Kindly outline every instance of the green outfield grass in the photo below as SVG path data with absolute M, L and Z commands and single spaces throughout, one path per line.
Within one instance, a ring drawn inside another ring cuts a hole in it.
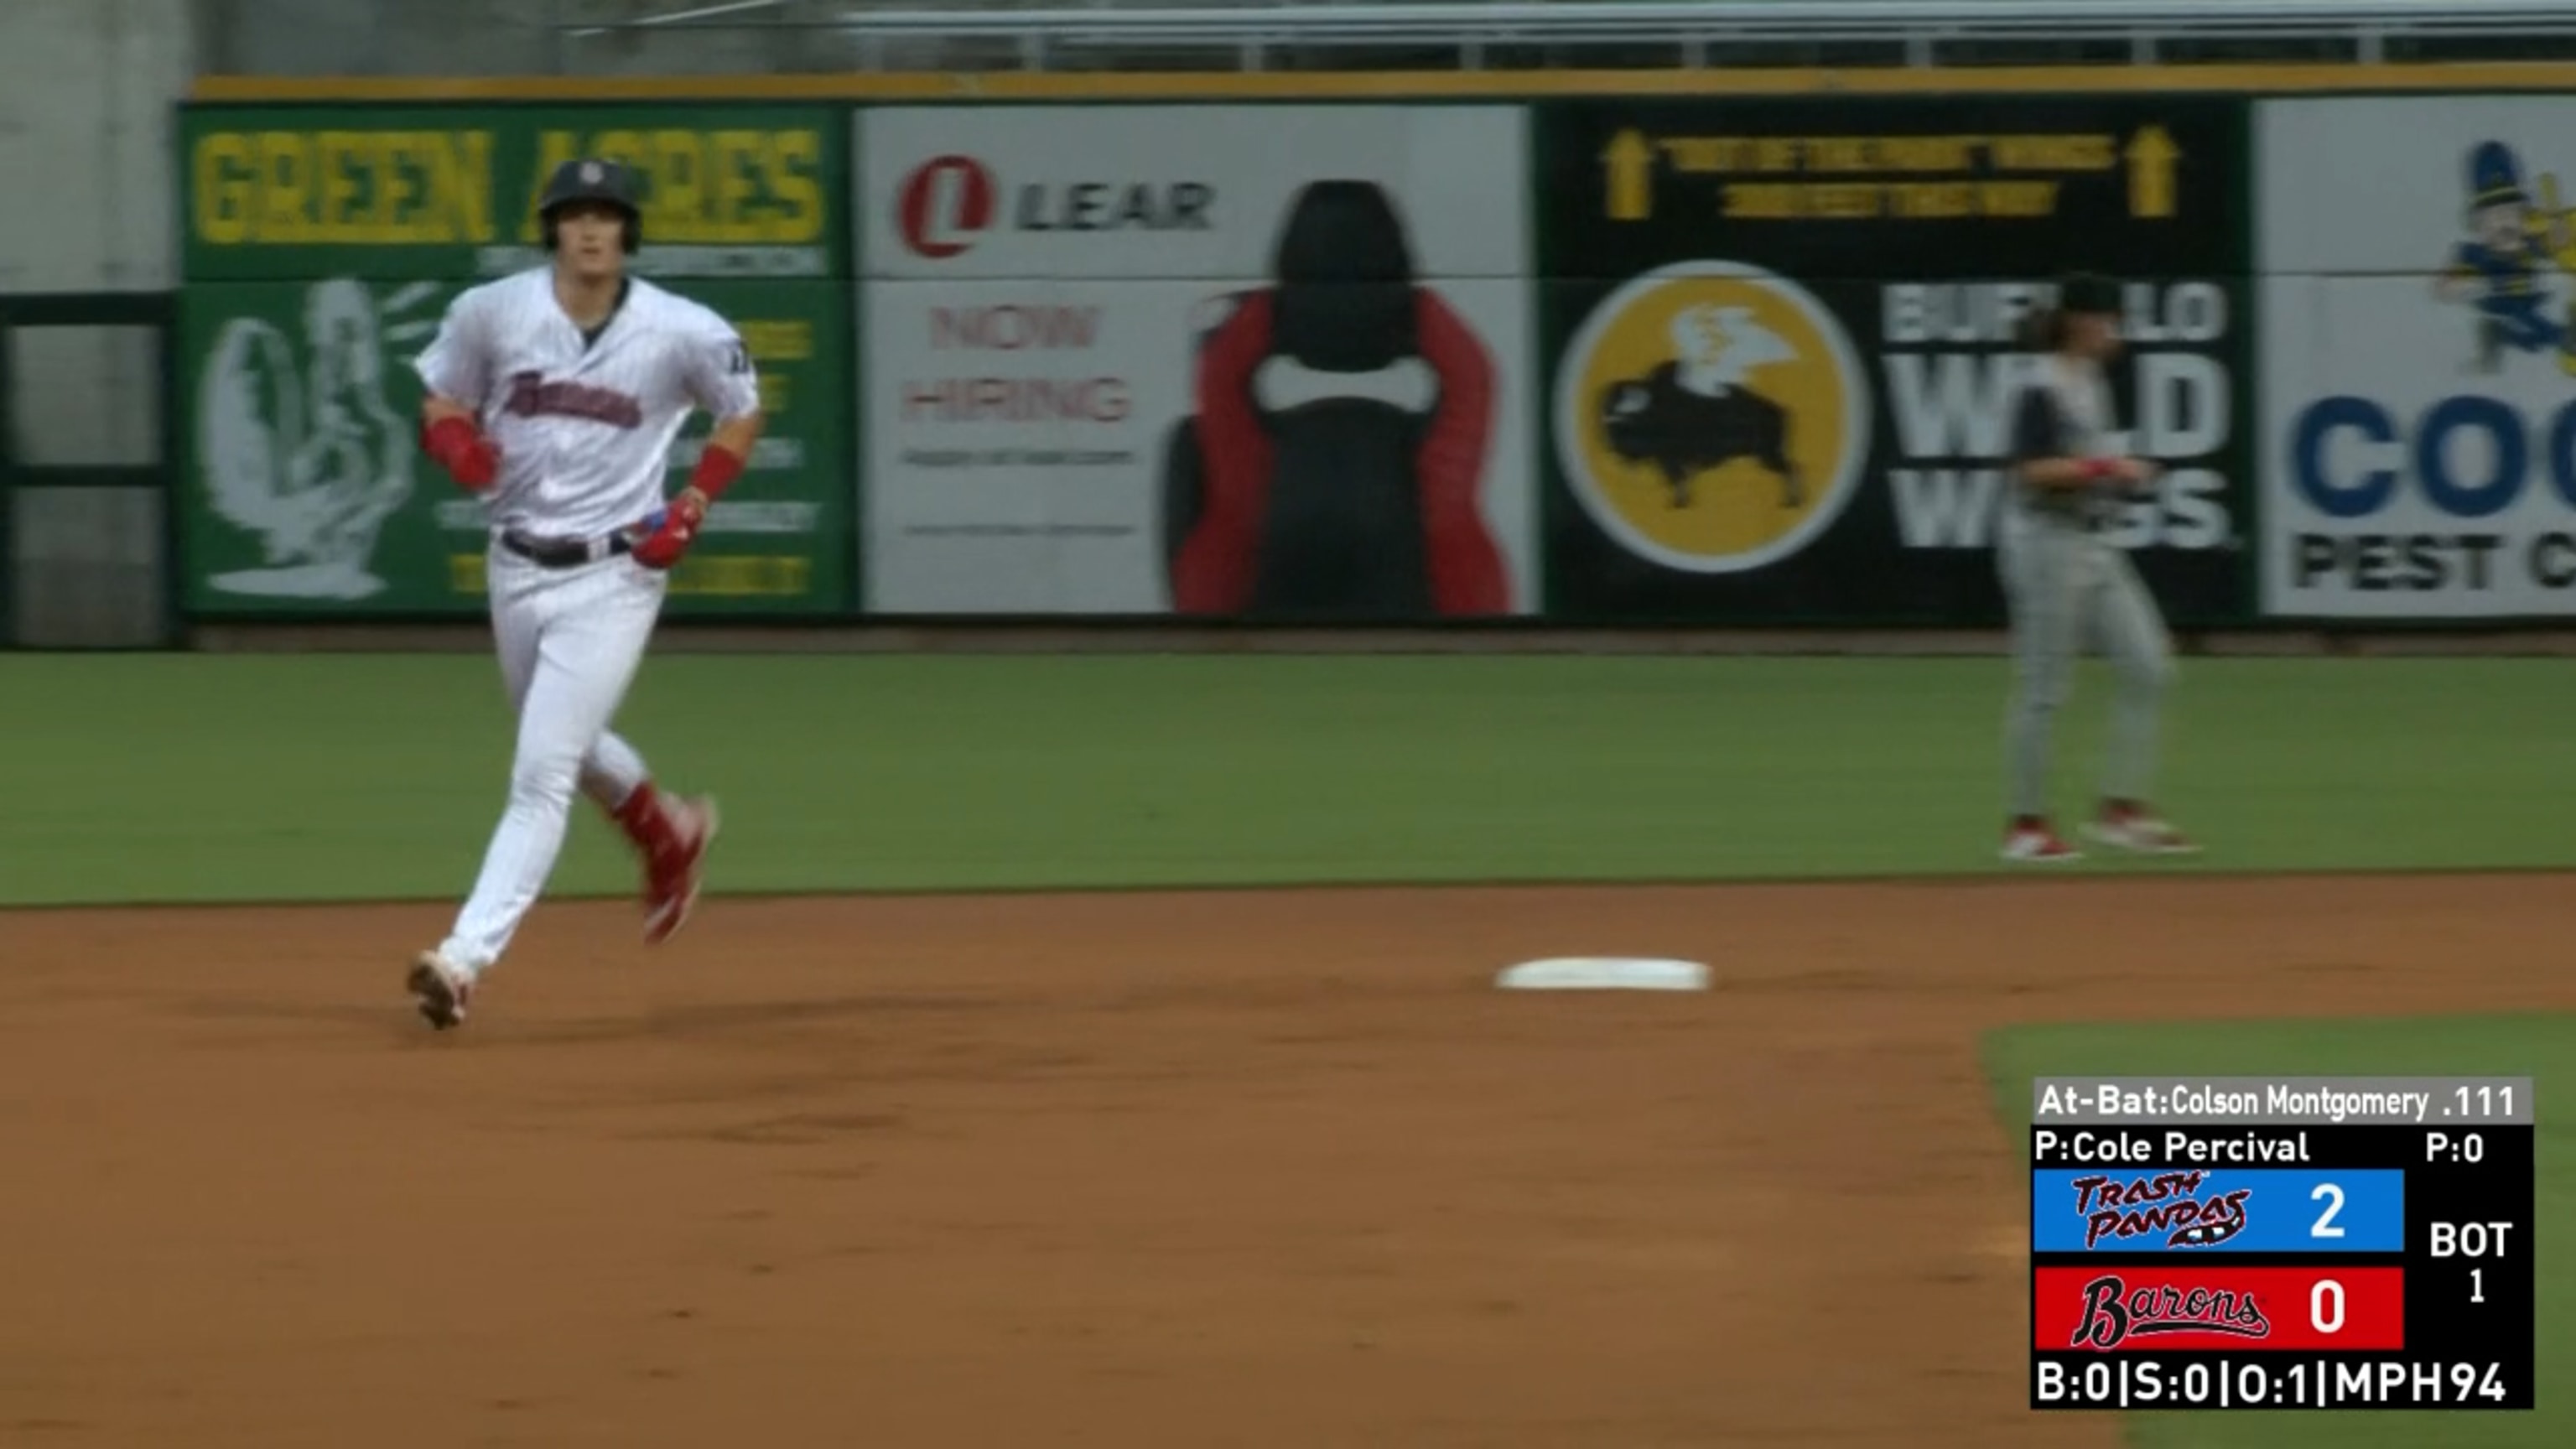
M 651 661 L 620 724 L 674 786 L 719 792 L 729 824 L 712 888 L 745 892 L 1501 880 L 1728 879 L 1995 872 L 2003 661 L 1560 657 L 680 657 Z M 0 656 L 0 904 L 454 898 L 468 885 L 505 794 L 512 731 L 490 660 L 479 656 Z M 2086 862 L 2074 871 L 2535 868 L 2576 866 L 2576 664 L 2547 660 L 2188 660 L 2170 707 L 2163 800 L 2212 850 L 2192 863 Z M 2024 1124 L 2034 1072 L 2548 1071 L 2576 1036 L 2564 1020 L 2031 1029 L 1998 1036 L 1988 1056 L 2005 1122 Z M 2363 1416 L 2137 1420 L 2145 1449 L 2576 1443 L 2576 1417 L 2548 1388 L 2568 1380 L 2568 1269 L 2543 1256 L 2543 1412 L 2514 1418 Z M 2098 757 L 2109 679 L 2088 665 L 2060 733 L 2060 801 L 2080 810 Z M 626 894 L 633 868 L 603 823 L 581 811 L 553 895 Z M 2572 1182 L 2563 1138 L 2542 1130 L 2542 1217 L 2563 1223 Z
M 672 656 L 649 662 L 621 725 L 675 785 L 721 793 L 730 825 L 715 890 L 753 891 L 1924 874 L 1992 871 L 2006 665 L 1995 659 Z M 0 656 L 0 904 L 448 897 L 465 888 L 504 796 L 511 732 L 491 662 L 481 656 Z M 2576 665 L 2546 660 L 2188 660 L 2170 709 L 2166 802 L 2214 847 L 2193 869 L 2560 867 L 2576 863 Z M 2061 793 L 2071 809 L 2084 799 L 2102 731 L 2108 676 L 2089 666 L 2061 732 Z M 556 894 L 624 893 L 632 871 L 602 823 L 583 811 Z
M 2576 1153 L 2570 1150 L 2571 1130 L 2545 1100 L 2562 1063 L 2576 1074 L 2576 1017 L 2525 1015 L 2374 1020 L 2273 1021 L 2171 1026 L 2129 1024 L 2016 1028 L 1990 1036 L 1983 1052 L 1999 1115 L 2018 1137 L 2029 1126 L 2032 1078 L 2050 1075 L 2530 1075 L 2537 1079 L 2536 1179 L 2537 1409 L 2528 1413 L 2392 1413 L 2164 1414 L 2132 1416 L 2129 1438 L 2140 1449 L 2538 1449 L 2576 1443 L 2576 1409 L 2561 1389 L 2576 1378 L 2576 1257 L 2550 1246 L 2576 1213 Z

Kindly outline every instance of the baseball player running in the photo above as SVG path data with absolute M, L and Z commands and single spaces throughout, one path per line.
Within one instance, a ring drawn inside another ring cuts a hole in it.
M 2103 366 L 2119 351 L 2117 287 L 2099 276 L 2076 276 L 2063 283 L 2056 306 L 2033 317 L 2032 343 L 2046 352 L 2037 382 L 2019 400 L 2013 435 L 2014 482 L 2006 491 L 1998 554 L 2014 635 L 2017 683 L 2008 724 L 2009 818 L 2001 853 L 2008 862 L 2060 862 L 2081 857 L 2052 827 L 2046 806 L 2046 776 L 2053 717 L 2067 695 L 2074 660 L 2090 635 L 2112 659 L 2119 681 L 2108 757 L 2097 814 L 2085 827 L 2090 838 L 2113 848 L 2157 854 L 2186 853 L 2195 847 L 2146 803 L 2161 697 L 2171 675 L 2170 645 L 2158 608 L 2125 552 L 2102 534 L 2126 492 L 2153 481 L 2156 465 L 2109 450 L 2117 422 Z
M 637 750 L 608 729 L 645 651 L 668 589 L 668 572 L 695 538 L 708 508 L 739 475 L 763 424 L 754 369 L 738 331 L 709 309 L 626 273 L 627 258 L 641 242 L 638 188 L 630 170 L 604 159 L 569 161 L 551 176 L 538 206 L 551 263 L 474 287 L 455 298 L 416 367 L 425 384 L 421 445 L 462 486 L 486 499 L 491 530 L 487 590 L 501 672 L 519 723 L 508 801 L 473 887 L 444 943 L 416 958 L 406 984 L 432 1027 L 459 1026 L 479 980 L 499 960 L 557 863 L 576 787 L 619 825 L 642 857 L 646 941 L 664 942 L 686 921 L 699 895 L 701 862 L 718 824 L 712 801 L 662 795 Z M 667 453 L 693 406 L 709 412 L 715 427 L 687 487 L 665 503 Z

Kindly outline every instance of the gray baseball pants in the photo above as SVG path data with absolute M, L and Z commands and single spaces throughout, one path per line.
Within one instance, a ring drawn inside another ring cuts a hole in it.
M 2068 696 L 2075 660 L 2089 647 L 2098 648 L 2112 662 L 2117 678 L 2108 753 L 2100 785 L 2103 798 L 2145 800 L 2152 782 L 2161 699 L 2173 676 L 2170 639 L 2154 600 L 2124 550 L 2079 524 L 2052 519 L 2007 506 L 2002 515 L 1997 556 L 2012 620 L 2016 682 L 2007 721 L 2008 813 L 2015 816 L 2048 814 L 2046 778 L 2055 716 Z

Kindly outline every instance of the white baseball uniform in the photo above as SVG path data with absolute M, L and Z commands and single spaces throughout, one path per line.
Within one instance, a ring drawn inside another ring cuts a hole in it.
M 738 331 L 712 310 L 637 277 L 627 277 L 622 302 L 598 332 L 587 338 L 556 301 L 551 267 L 538 267 L 468 289 L 454 298 L 416 368 L 430 392 L 470 407 L 499 455 L 498 477 L 489 492 L 488 595 L 500 665 L 519 728 L 508 802 L 477 879 L 440 954 L 461 971 L 478 975 L 500 957 L 550 876 L 563 844 L 575 787 L 612 811 L 648 778 L 644 760 L 609 727 L 640 663 L 667 592 L 668 575 L 608 546 L 621 533 L 639 541 L 650 518 L 665 506 L 669 451 L 692 408 L 703 408 L 720 422 L 749 414 L 759 406 L 756 373 Z M 580 557 L 539 562 L 520 549 L 576 549 Z

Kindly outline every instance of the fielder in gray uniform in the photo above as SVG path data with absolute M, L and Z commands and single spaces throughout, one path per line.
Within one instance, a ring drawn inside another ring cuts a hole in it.
M 2104 532 L 2127 495 L 2156 478 L 2154 463 L 2111 453 L 2117 422 L 2103 366 L 2119 351 L 2117 286 L 2102 278 L 2078 275 L 2062 284 L 2057 306 L 2032 317 L 2031 344 L 2046 354 L 2038 383 L 2023 392 L 2014 418 L 2013 469 L 2000 522 L 1998 556 L 2014 637 L 2016 684 L 2007 726 L 2008 821 L 2001 855 L 2008 861 L 2055 862 L 2081 858 L 2051 824 L 2047 803 L 2047 765 L 2055 716 L 2067 697 L 2075 660 L 2090 645 L 2097 645 L 2115 666 L 2118 688 L 2100 802 L 2085 834 L 2110 848 L 2160 854 L 2184 853 L 2196 848 L 2147 804 L 2161 700 L 2172 673 L 2170 642 L 2156 604 L 2127 556 Z

